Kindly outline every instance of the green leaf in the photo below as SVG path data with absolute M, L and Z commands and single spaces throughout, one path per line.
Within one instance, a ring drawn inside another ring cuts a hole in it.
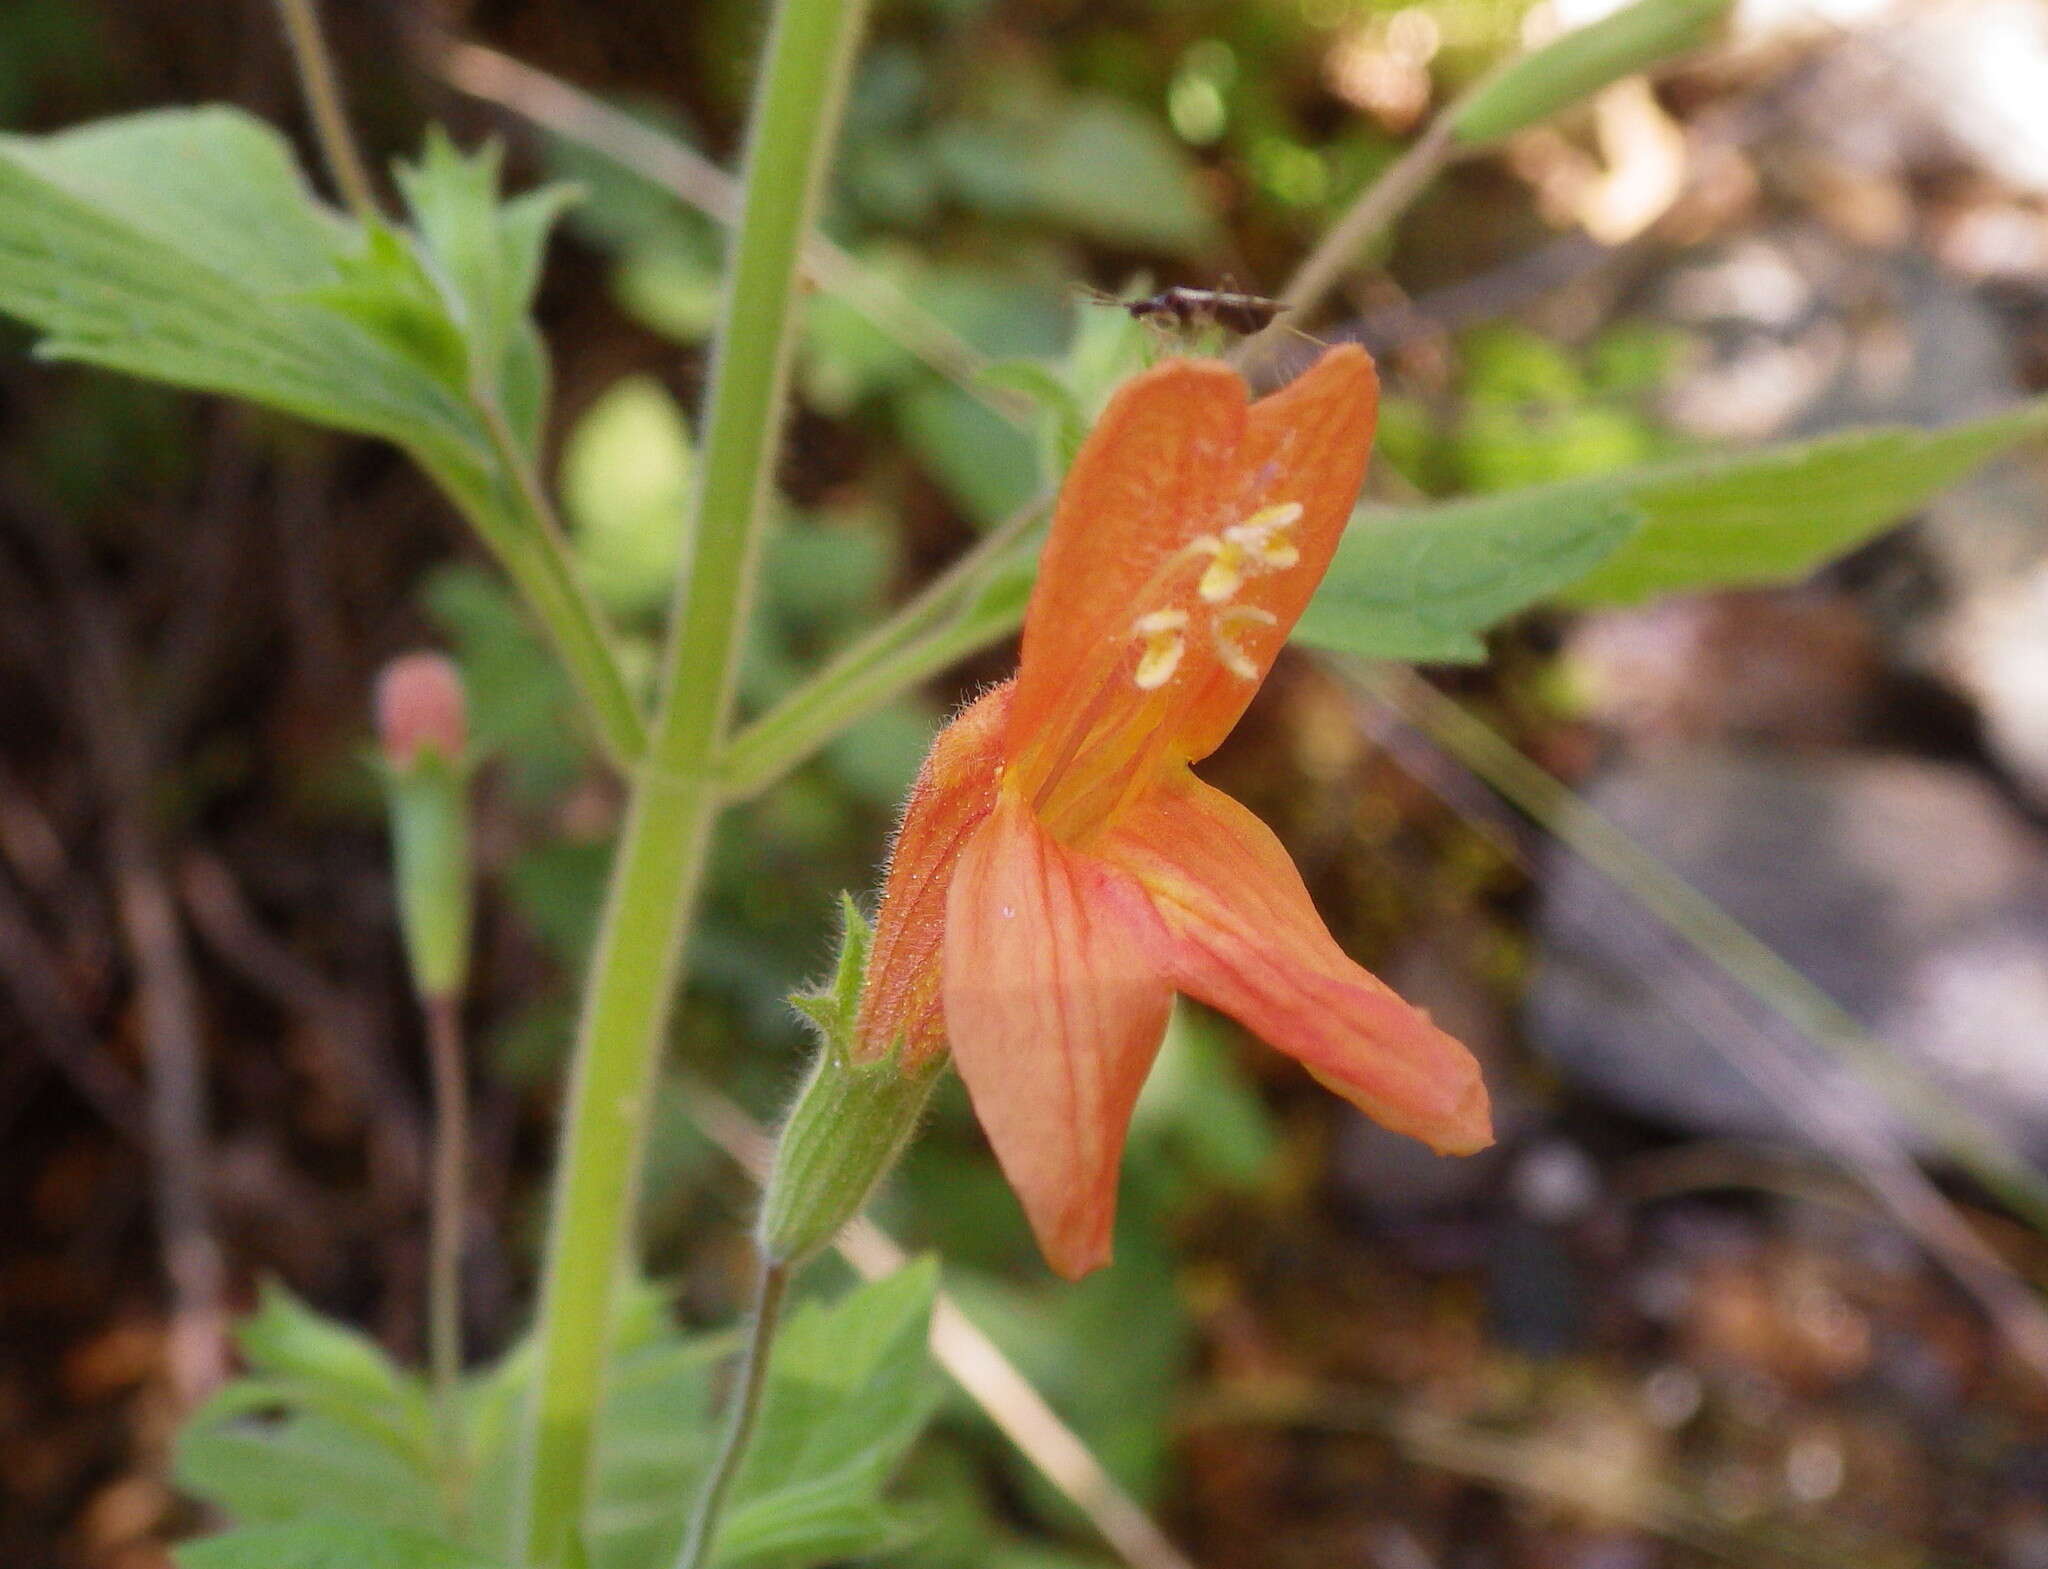
M 376 1526 L 336 1514 L 305 1519 L 291 1523 L 239 1530 L 177 1549 L 173 1557 L 180 1569 L 505 1569 L 502 1563 L 452 1546 L 436 1538 L 401 1529 Z
M 387 1531 L 440 1521 L 444 1504 L 431 1450 L 398 1443 L 355 1420 L 356 1408 L 391 1396 L 410 1409 L 418 1389 L 362 1337 L 275 1293 L 251 1322 L 244 1349 L 259 1375 L 227 1385 L 189 1424 L 177 1447 L 178 1482 L 245 1528 L 187 1550 L 186 1569 L 255 1563 L 467 1568 L 485 1562 L 423 1536 L 404 1537 L 379 1556 Z M 804 1565 L 875 1550 L 906 1532 L 882 1490 L 935 1403 L 937 1391 L 925 1346 L 937 1268 L 927 1260 L 828 1304 L 810 1303 L 791 1316 L 778 1343 L 755 1450 L 737 1484 L 717 1562 L 730 1566 Z M 722 1425 L 716 1397 L 721 1366 L 736 1345 L 732 1334 L 677 1336 L 660 1293 L 640 1285 L 625 1300 L 601 1427 L 592 1513 L 590 1569 L 644 1569 L 672 1558 Z M 472 1485 L 469 1513 L 476 1544 L 491 1552 L 510 1552 L 519 1422 L 534 1363 L 524 1343 L 464 1386 Z M 249 1543 L 275 1547 L 276 1559 L 232 1557 Z M 309 1557 L 325 1541 L 369 1556 Z M 248 1528 L 290 1525 L 306 1534 Z
M 327 1508 L 371 1524 L 414 1527 L 438 1519 L 441 1505 L 435 1484 L 425 1471 L 350 1425 L 302 1409 L 262 1420 L 237 1411 L 236 1385 L 198 1412 L 177 1439 L 173 1472 L 178 1485 L 244 1525 L 301 1520 L 311 1510 Z M 246 1392 L 278 1403 L 287 1398 L 282 1392 L 258 1388 Z
M 1148 1137 L 1161 1139 L 1198 1174 L 1203 1187 L 1249 1188 L 1270 1165 L 1279 1143 L 1271 1116 L 1264 1107 L 1228 1031 L 1215 1016 L 1182 1000 L 1175 1003 L 1158 1059 L 1143 1088 L 1133 1119 L 1133 1142 L 1142 1145 Z
M 1020 393 L 1038 405 L 1039 441 L 1046 478 L 1055 479 L 1066 471 L 1087 435 L 1088 423 L 1077 397 L 1052 367 L 1035 360 L 1013 359 L 995 362 L 984 369 L 980 379 L 989 386 Z
M 227 1384 L 195 1414 L 178 1441 L 175 1467 L 181 1484 L 243 1521 L 296 1519 L 314 1506 L 327 1505 L 375 1520 L 414 1524 L 434 1518 L 439 1507 L 433 1477 L 436 1460 L 431 1413 L 418 1381 L 395 1366 L 378 1345 L 357 1331 L 318 1314 L 272 1282 L 264 1287 L 259 1310 L 238 1324 L 235 1338 L 252 1375 Z
M 927 1261 L 826 1304 L 810 1303 L 792 1315 L 778 1340 L 753 1455 L 737 1482 L 715 1561 L 726 1566 L 809 1565 L 873 1550 L 903 1534 L 902 1523 L 882 1499 L 882 1488 L 921 1427 L 938 1393 L 924 1345 L 937 1272 Z M 722 1425 L 716 1398 L 723 1362 L 736 1347 L 732 1335 L 680 1337 L 664 1327 L 628 1342 L 615 1357 L 601 1424 L 591 1517 L 591 1569 L 644 1569 L 672 1561 Z M 522 1400 L 532 1361 L 522 1347 L 497 1374 L 486 1376 L 487 1395 L 475 1401 L 471 1448 L 479 1484 L 472 1518 L 503 1523 L 511 1513 L 517 1424 L 504 1419 Z
M 229 262 L 236 276 L 269 293 L 315 286 L 329 276 L 332 253 L 348 242 L 352 226 L 320 205 L 307 190 L 287 143 L 267 125 L 225 105 L 157 110 L 86 125 L 39 141 L 19 139 L 47 174 L 102 211 L 120 214 L 139 231 L 196 259 Z
M 1985 418 L 1931 430 L 1891 427 L 1854 430 L 1731 456 L 1686 460 L 1639 471 L 1621 492 L 1642 520 L 1629 542 L 1570 593 L 1574 601 L 1635 602 L 1660 594 L 1708 587 L 1793 581 L 1908 515 L 1995 454 L 2048 429 L 2048 398 Z
M 1167 1479 L 1170 1462 L 1168 1437 L 1175 1390 L 1185 1373 L 1194 1339 L 1179 1288 L 1175 1255 L 1165 1239 L 1168 1219 L 1147 1187 L 1131 1179 L 1120 1201 L 1114 1268 L 1101 1270 L 1075 1285 L 1025 1285 L 1012 1278 L 949 1268 L 948 1287 L 966 1310 L 1069 1422 L 1118 1480 L 1143 1502 Z M 1037 1478 L 1019 1478 L 1027 1496 L 1057 1519 L 1065 1508 Z
M 488 392 L 529 445 L 536 438 L 547 391 L 546 357 L 527 317 L 546 237 L 570 192 L 556 186 L 500 202 L 494 148 L 466 157 L 435 131 L 419 164 L 399 176 L 419 230 L 414 236 L 374 223 L 367 232 L 321 205 L 308 191 L 285 142 L 267 125 L 228 107 L 152 111 L 42 138 L 0 137 L 0 308 L 44 334 L 39 351 L 193 389 L 226 394 L 407 447 L 451 486 L 474 486 L 491 465 L 488 437 L 471 402 L 474 388 Z
M 1532 505 L 1530 489 L 1497 495 L 1419 508 L 1362 510 L 1352 521 L 1320 590 L 1297 626 L 1295 636 L 1308 644 L 1374 658 L 1432 662 L 1478 662 L 1485 654 L 1478 632 L 1579 580 L 1617 549 L 1637 525 L 1633 511 L 1612 495 L 1587 496 L 1578 506 Z M 1568 487 L 1542 487 L 1544 495 Z
M 1899 520 L 1990 456 L 2048 428 L 2048 399 L 1934 431 L 1887 427 L 1852 431 L 1742 452 L 1698 456 L 1434 505 L 1362 511 L 1351 526 L 1320 592 L 1296 631 L 1305 642 L 1369 657 L 1423 661 L 1477 660 L 1484 654 L 1477 634 L 1528 604 L 1559 594 L 1575 602 L 1633 602 L 1668 593 L 1796 580 Z
M 234 1338 L 259 1387 L 277 1388 L 287 1405 L 321 1414 L 397 1455 L 424 1465 L 432 1463 L 432 1425 L 428 1402 L 416 1379 L 399 1369 L 376 1343 L 359 1331 L 314 1311 L 273 1280 L 264 1284 L 258 1310 L 237 1325 Z
M 439 287 L 403 234 L 378 221 L 370 226 L 359 251 L 335 256 L 336 280 L 301 292 L 300 298 L 322 305 L 349 319 L 417 365 L 430 379 L 453 388 L 466 385 L 468 348 L 460 328 L 449 315 Z
M 993 527 L 1030 499 L 1038 487 L 1038 458 L 1034 440 L 955 387 L 934 379 L 924 382 L 901 397 L 897 410 L 905 440 L 974 520 Z
M 253 1372 L 328 1387 L 365 1403 L 408 1404 L 418 1394 L 379 1346 L 362 1332 L 318 1314 L 279 1283 L 268 1281 L 262 1286 L 258 1310 L 241 1321 L 234 1332 L 238 1347 Z
M 1519 58 L 1474 90 L 1457 108 L 1452 123 L 1455 140 L 1467 144 L 1492 142 L 1539 122 L 1587 98 L 1611 82 L 1703 45 L 1733 0 L 1638 0 L 1634 3 L 1594 23 L 1568 31 L 1545 46 Z
M 934 150 L 940 167 L 960 195 L 995 216 L 1032 216 L 1062 224 L 1082 235 L 1116 245 L 1191 255 L 1210 249 L 1216 238 L 1215 222 L 1201 200 L 1189 157 L 1160 124 L 1118 98 L 1088 95 L 1067 100 L 1020 123 L 948 127 L 935 138 Z
M 508 368 L 539 281 L 542 252 L 556 220 L 577 194 L 572 186 L 550 185 L 501 203 L 498 195 L 501 154 L 493 142 L 465 156 L 438 126 L 430 129 L 419 163 L 399 168 L 397 177 L 429 263 L 441 285 L 452 317 L 465 328 L 477 371 L 503 393 L 508 385 Z
M 317 296 L 345 280 L 340 261 L 357 232 L 310 198 L 276 132 L 233 109 L 154 111 L 45 138 L 0 137 L 0 312 L 18 317 L 43 334 L 40 351 L 190 388 L 233 395 L 333 426 L 413 445 L 456 467 L 478 467 L 484 450 L 474 419 L 455 392 L 421 371 L 417 361 Z

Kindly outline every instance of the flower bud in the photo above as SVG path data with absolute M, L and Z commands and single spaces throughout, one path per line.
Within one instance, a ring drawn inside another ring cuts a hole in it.
M 757 1237 L 763 1256 L 771 1265 L 795 1265 L 828 1243 L 860 1210 L 910 1142 L 945 1061 L 942 1055 L 918 1064 L 905 1064 L 899 1051 L 881 1059 L 856 1062 L 850 1049 L 868 955 L 869 927 L 850 900 L 843 900 L 844 934 L 836 975 L 829 989 L 791 999 L 821 1037 L 816 1061 L 784 1124 L 764 1196 Z
M 390 815 L 399 916 L 415 987 L 425 999 L 447 999 L 459 996 L 467 979 L 472 919 L 466 705 L 460 678 L 451 662 L 439 654 L 413 653 L 393 661 L 378 680 L 375 708 L 384 786 Z
M 458 670 L 446 656 L 430 651 L 416 651 L 390 661 L 380 676 L 376 686 L 375 715 L 380 749 L 387 766 L 401 773 L 413 767 L 423 751 L 431 747 L 450 763 L 460 761 L 467 747 L 466 699 Z

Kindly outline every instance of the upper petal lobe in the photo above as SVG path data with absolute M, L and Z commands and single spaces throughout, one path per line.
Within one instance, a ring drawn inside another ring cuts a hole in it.
M 1247 420 L 1247 390 L 1241 377 L 1218 360 L 1169 359 L 1119 387 L 1077 454 L 1063 483 L 1026 616 L 1015 705 L 1011 717 L 1012 753 L 1069 720 L 1078 691 L 1099 688 L 1110 673 L 1107 662 L 1124 658 L 1135 602 L 1156 573 L 1196 535 L 1215 526 L 1216 507 L 1237 488 L 1238 459 Z
M 1246 477 L 1240 507 L 1248 512 L 1277 503 L 1297 503 L 1304 510 L 1288 536 L 1299 548 L 1299 561 L 1289 569 L 1253 577 L 1244 584 L 1231 608 L 1245 612 L 1233 640 L 1258 677 L 1247 680 L 1212 662 L 1190 666 L 1190 688 L 1177 726 L 1181 759 L 1195 762 L 1213 752 L 1236 724 L 1325 575 L 1360 493 L 1376 425 L 1379 383 L 1372 359 L 1357 345 L 1343 345 L 1325 352 L 1312 368 L 1288 386 L 1251 404 L 1239 464 Z

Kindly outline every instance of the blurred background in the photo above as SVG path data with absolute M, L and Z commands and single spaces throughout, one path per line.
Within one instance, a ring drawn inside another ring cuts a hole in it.
M 1482 1054 L 1500 1113 L 1498 1148 L 1451 1163 L 1380 1132 L 1220 1019 L 1184 1012 L 1133 1133 L 1116 1267 L 1072 1288 L 1048 1277 L 954 1087 L 881 1210 L 1199 1565 L 1397 1569 L 1682 1569 L 1711 1563 L 2048 1569 L 2048 1393 L 2038 1298 L 2048 1243 L 1955 1173 L 1937 1120 L 1875 1094 L 1798 975 L 1972 1109 L 2004 1152 L 2048 1157 L 2048 455 L 1982 469 L 1905 527 L 1801 586 L 1527 620 L 1495 639 L 1487 668 L 1365 680 L 1290 659 L 1207 774 L 1275 823 L 1344 943 Z M 479 1126 L 468 1289 L 471 1340 L 493 1354 L 524 1327 L 563 1050 L 619 798 L 568 715 L 567 691 L 448 509 L 395 453 L 257 412 L 31 360 L 0 325 L 0 1475 L 0 1560 L 145 1569 L 203 1520 L 165 1481 L 175 1420 L 227 1360 L 223 1331 L 267 1276 L 418 1356 L 426 1074 L 393 922 L 381 802 L 364 759 L 375 670 L 423 642 L 461 660 L 482 750 L 480 975 L 469 1008 Z M 1860 422 L 1930 423 L 1984 413 L 2048 385 L 2048 9 L 2030 0 L 1753 0 L 1721 48 L 1453 169 L 1350 280 L 1328 331 L 1372 347 L 1390 388 L 1374 482 L 1383 495 L 1469 495 Z M 829 230 L 989 357 L 1057 354 L 1096 290 L 1168 283 L 1271 289 L 1445 98 L 1505 54 L 1594 12 L 1581 0 L 881 0 L 854 88 Z M 540 309 L 557 367 L 553 465 L 590 583 L 649 651 L 686 495 L 720 241 L 712 224 L 589 150 L 535 130 L 536 81 L 446 46 L 468 39 L 591 91 L 729 165 L 739 139 L 763 8 L 751 2 L 371 3 L 327 7 L 360 132 L 379 165 L 416 150 L 426 121 L 504 142 L 514 184 L 570 178 L 585 192 L 550 256 Z M 863 725 L 726 825 L 645 1200 L 652 1264 L 693 1323 L 725 1322 L 743 1292 L 750 1186 L 692 1122 L 686 1073 L 770 1114 L 804 1050 L 782 997 L 828 962 L 837 889 L 870 890 L 897 801 L 945 709 L 1012 660 L 1003 647 Z M 1033 446 L 843 306 L 818 297 L 807 316 L 777 536 L 743 696 L 761 705 L 1033 493 Z M 0 127 L 31 132 L 158 105 L 224 99 L 305 135 L 268 0 L 13 0 L 0 11 Z M 924 1528 L 890 1563 L 1056 1569 L 1115 1562 L 1085 1521 L 956 1396 L 901 1484 Z M 1552 838 L 1571 798 L 1518 813 L 1433 691 L 1451 694 L 1777 951 L 1698 955 L 1705 917 L 1623 846 L 1589 863 Z M 145 1092 L 145 1053 L 177 1070 Z

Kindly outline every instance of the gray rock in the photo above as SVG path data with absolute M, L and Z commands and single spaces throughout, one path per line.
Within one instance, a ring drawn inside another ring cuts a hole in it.
M 2048 840 L 1973 773 L 1902 758 L 1693 748 L 1618 768 L 1590 786 L 1588 803 L 1730 913 L 1944 1089 L 2027 1150 L 2048 1153 Z M 1931 1153 L 1932 1140 L 1849 1064 L 1787 1027 L 1696 955 L 1632 897 L 1577 857 L 1559 849 L 1548 865 L 1525 1022 L 1530 1039 L 1575 1081 L 1610 1100 L 1688 1131 L 1822 1143 L 1815 1129 L 1836 1115 L 1887 1130 L 1917 1152 Z
M 1663 413 L 1677 428 L 1706 439 L 1753 441 L 1814 434 L 1868 422 L 1934 426 L 1993 412 L 2023 397 L 2007 331 L 1981 295 L 1914 251 L 1854 249 L 1816 221 L 1793 220 L 1684 254 L 1649 291 L 1652 313 L 1693 330 L 1702 351 L 1666 392 Z
M 1981 719 L 1985 741 L 1995 757 L 2037 804 L 2048 808 L 2048 532 L 2037 520 L 2048 517 L 2048 490 L 2037 486 L 2033 494 L 2032 541 L 2043 555 L 2024 570 L 1996 581 L 1984 581 L 1957 601 L 1946 619 L 1942 651 L 1950 677 L 1971 697 Z

